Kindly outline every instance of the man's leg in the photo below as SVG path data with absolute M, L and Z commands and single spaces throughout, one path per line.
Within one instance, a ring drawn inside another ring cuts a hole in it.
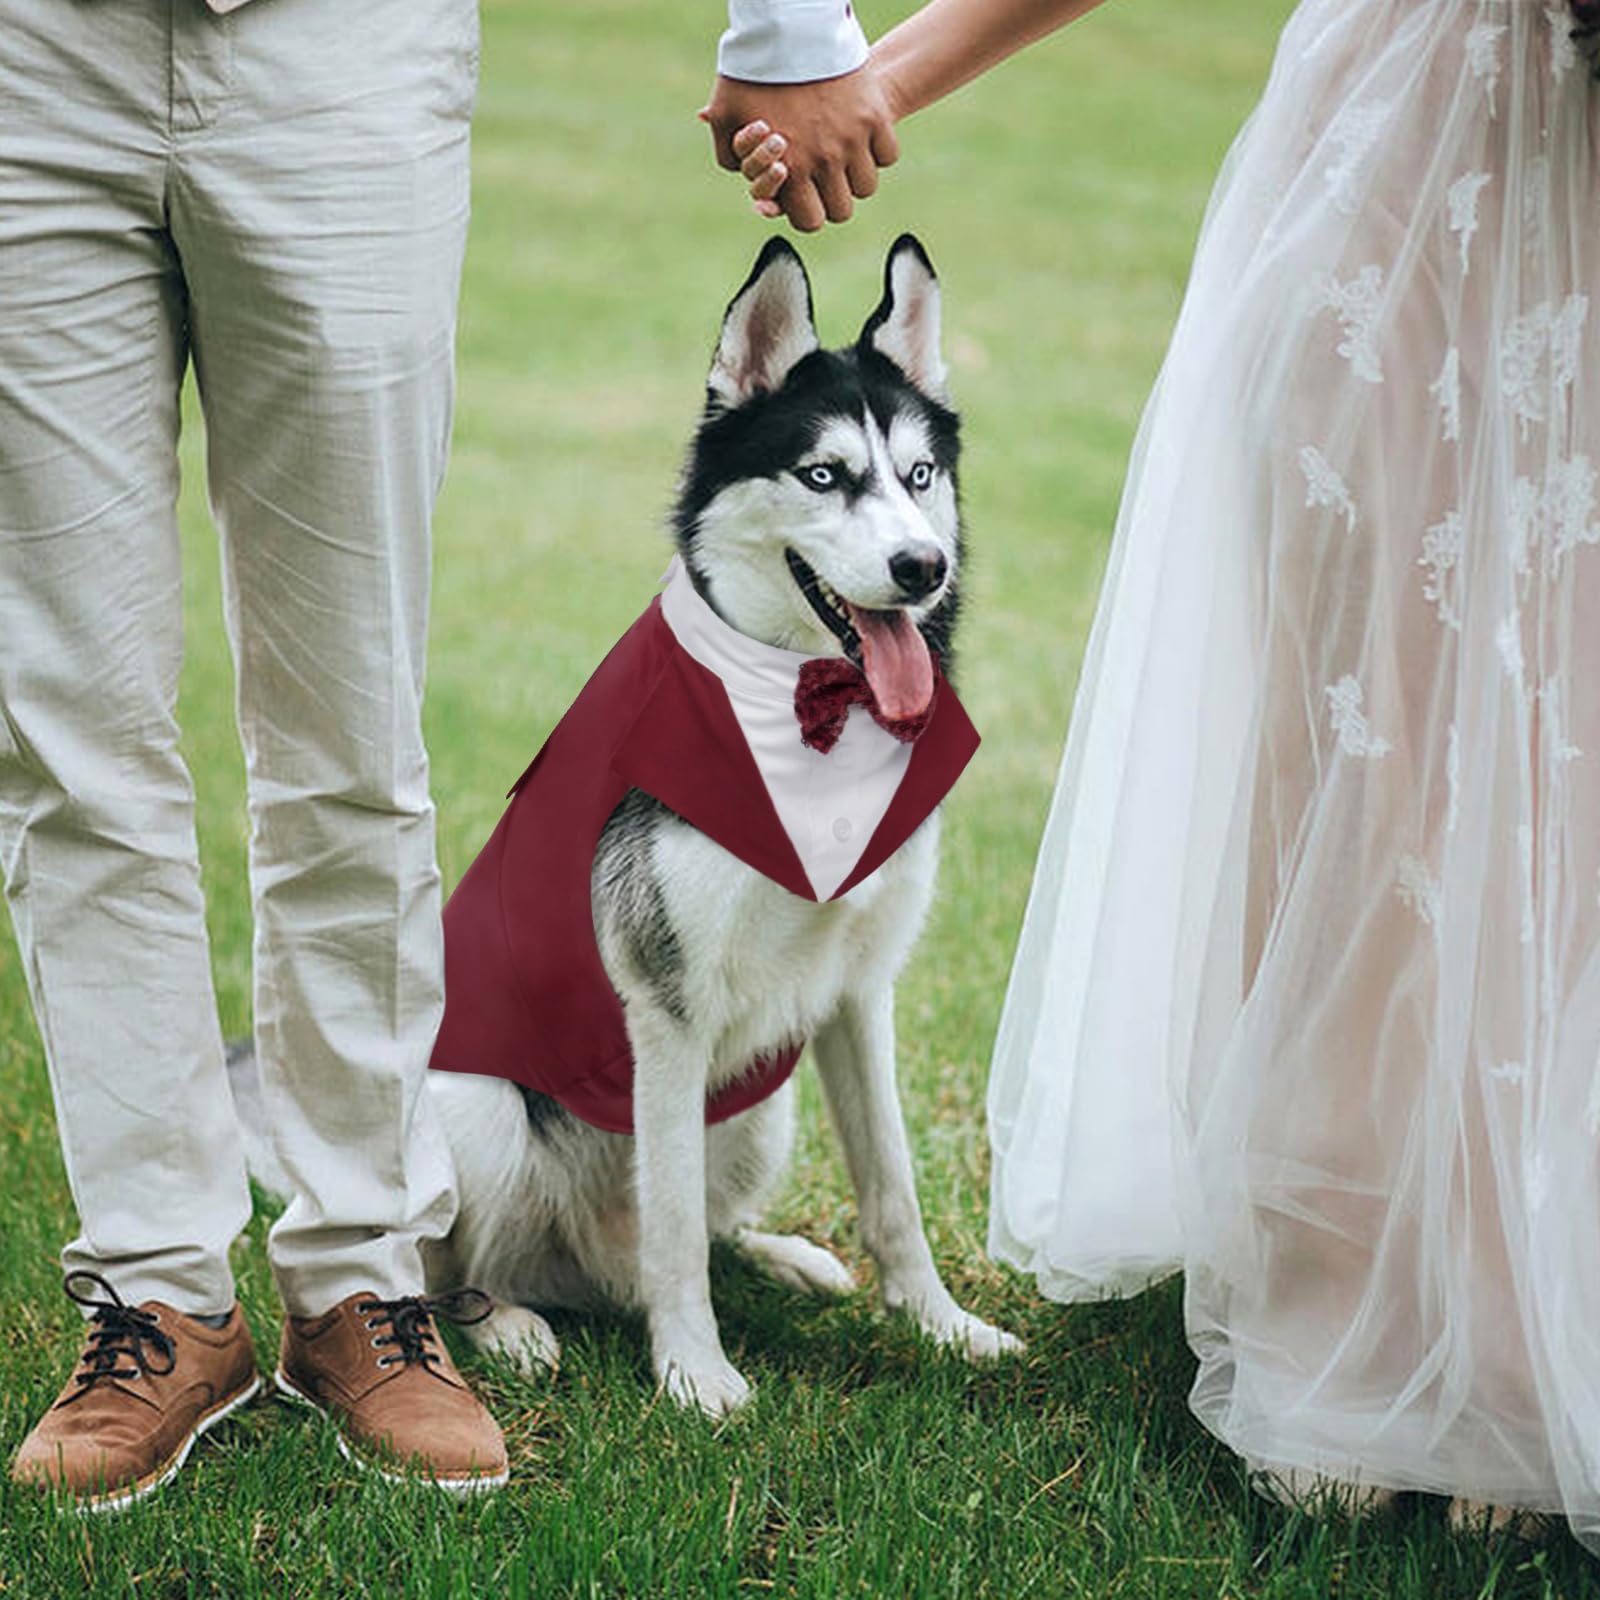
M 130 1305 L 156 1298 L 184 1312 L 225 1312 L 235 1299 L 226 1251 L 250 1212 L 243 1159 L 223 1067 L 197 861 L 190 777 L 178 750 L 174 715 L 182 647 L 180 560 L 175 515 L 178 390 L 185 359 L 183 283 L 162 220 L 168 74 L 164 7 L 73 8 L 29 0 L 0 0 L 0 104 L 7 108 L 0 146 L 0 861 L 54 1094 L 59 1132 L 81 1228 L 64 1265 L 101 1273 Z
M 472 0 L 270 0 L 219 19 L 197 0 L 179 0 L 174 75 L 189 87 L 189 114 L 176 135 L 170 223 L 190 288 L 193 350 L 208 433 L 211 498 L 222 531 L 228 620 L 238 665 L 240 722 L 249 775 L 256 930 L 256 1028 L 270 1132 L 296 1193 L 270 1238 L 274 1267 L 290 1313 L 316 1315 L 358 1290 L 389 1298 L 422 1290 L 419 1241 L 446 1232 L 454 1211 L 452 1166 L 421 1091 L 442 1004 L 442 943 L 433 815 L 421 726 L 432 507 L 445 467 L 453 388 L 453 329 L 468 207 L 468 136 L 476 31 Z
M 251 1339 L 234 1301 L 227 1251 L 250 1208 L 212 993 L 188 773 L 178 752 L 174 714 L 182 649 L 181 572 L 175 519 L 177 402 L 186 349 L 184 288 L 162 217 L 169 70 L 166 11 L 146 6 L 75 8 L 28 0 L 0 0 L 0 413 L 0 861 L 54 1092 L 58 1126 L 82 1233 L 67 1249 L 68 1291 L 92 1318 L 77 1370 L 16 1452 L 15 1479 L 67 1491 L 92 1510 L 119 1507 L 155 1489 L 176 1471 L 197 1435 L 251 1396 L 259 1385 Z
M 269 1130 L 296 1192 L 271 1237 L 272 1262 L 290 1315 L 278 1385 L 333 1412 L 348 1443 L 414 1457 L 444 1486 L 469 1490 L 505 1480 L 499 1431 L 456 1378 L 423 1304 L 420 1242 L 446 1233 L 454 1213 L 453 1166 L 423 1089 L 442 1006 L 443 956 L 433 817 L 421 728 L 432 507 L 444 472 L 452 403 L 454 322 L 468 207 L 468 125 L 477 61 L 475 0 L 271 0 L 217 20 L 195 0 L 179 0 L 181 59 L 195 88 L 193 126 L 178 137 L 171 224 L 191 289 L 194 350 L 209 439 L 211 491 L 220 526 L 252 811 L 251 870 L 256 909 L 256 1028 Z

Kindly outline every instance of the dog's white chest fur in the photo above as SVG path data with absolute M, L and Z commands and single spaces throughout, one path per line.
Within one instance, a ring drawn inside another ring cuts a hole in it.
M 799 897 L 738 860 L 703 834 L 675 820 L 661 822 L 652 839 L 667 915 L 678 932 L 683 964 L 681 995 L 685 1020 L 711 1045 L 711 1088 L 720 1088 L 761 1052 L 809 1036 L 836 1011 L 846 989 L 890 983 L 912 950 L 930 901 L 937 861 L 938 821 L 936 812 L 877 870 L 835 901 L 815 902 Z M 603 926 L 600 950 L 614 985 L 627 1001 L 641 980 Z

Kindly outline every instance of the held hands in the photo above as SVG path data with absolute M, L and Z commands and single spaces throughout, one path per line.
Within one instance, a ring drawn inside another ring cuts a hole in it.
M 767 216 L 785 215 L 798 231 L 815 231 L 825 218 L 842 222 L 852 214 L 853 200 L 875 192 L 878 168 L 892 164 L 899 152 L 893 124 L 929 105 L 1036 40 L 1098 6 L 1102 0 L 929 0 L 875 42 L 863 67 L 835 78 L 806 83 L 765 84 L 718 77 L 710 104 L 699 114 L 712 128 L 719 164 L 745 175 L 757 210 Z M 1600 0 L 1573 0 L 1580 10 L 1600 12 Z
M 712 130 L 718 164 L 744 174 L 757 210 L 768 218 L 784 214 L 798 232 L 817 231 L 826 219 L 841 223 L 853 214 L 853 198 L 866 198 L 877 190 L 879 168 L 894 164 L 899 152 L 890 97 L 870 64 L 838 78 L 799 84 L 765 84 L 718 77 L 710 103 L 699 114 Z

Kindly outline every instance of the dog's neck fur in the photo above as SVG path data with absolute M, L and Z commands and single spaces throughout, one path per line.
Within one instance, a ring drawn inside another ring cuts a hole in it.
M 693 548 L 680 546 L 680 557 L 696 592 L 724 624 L 756 642 L 814 657 L 841 657 L 845 654 L 837 637 L 819 620 L 786 572 L 780 585 L 769 584 L 747 564 L 731 564 L 715 587 L 694 557 Z

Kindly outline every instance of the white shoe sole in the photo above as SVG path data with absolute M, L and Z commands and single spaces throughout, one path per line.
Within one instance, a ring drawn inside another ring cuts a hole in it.
M 298 1388 L 279 1366 L 274 1373 L 274 1383 L 278 1392 L 290 1400 L 308 1407 L 327 1419 L 333 1427 L 336 1442 L 342 1456 L 362 1471 L 370 1472 L 390 1483 L 431 1486 L 451 1495 L 468 1496 L 504 1487 L 509 1482 L 509 1467 L 495 1475 L 481 1474 L 464 1477 L 443 1477 L 433 1474 L 390 1471 L 363 1457 L 361 1453 L 351 1448 L 337 1422 L 329 1411 Z
M 121 1511 L 154 1493 L 172 1480 L 184 1465 L 196 1441 L 211 1428 L 254 1398 L 261 1390 L 262 1380 L 257 1374 L 246 1388 L 201 1418 L 169 1463 L 149 1480 L 103 1494 L 77 1497 L 74 1502 L 76 1509 L 83 1513 L 95 1514 Z

